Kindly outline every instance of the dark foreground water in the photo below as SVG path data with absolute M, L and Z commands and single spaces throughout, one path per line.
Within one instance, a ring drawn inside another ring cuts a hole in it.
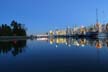
M 57 39 L 49 38 L 51 39 L 44 38 L 40 38 L 42 39 L 28 40 L 1 40 L 0 43 L 0 72 L 94 72 L 108 72 L 108 39 L 84 39 L 62 38 L 55 38 Z

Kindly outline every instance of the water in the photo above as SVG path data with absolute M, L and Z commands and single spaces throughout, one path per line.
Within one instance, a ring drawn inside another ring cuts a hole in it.
M 1 40 L 0 43 L 0 72 L 93 72 L 91 71 L 98 72 L 108 72 L 108 39 L 103 39 L 105 38 L 99 39 L 82 39 L 64 38 L 55 38 L 57 39 L 49 38 L 51 39 L 43 38 L 39 38 L 41 39 L 27 40 Z

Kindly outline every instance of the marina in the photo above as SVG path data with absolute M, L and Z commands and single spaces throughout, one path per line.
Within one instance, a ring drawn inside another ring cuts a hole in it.
M 108 72 L 108 7 L 108 0 L 0 0 L 0 72 Z

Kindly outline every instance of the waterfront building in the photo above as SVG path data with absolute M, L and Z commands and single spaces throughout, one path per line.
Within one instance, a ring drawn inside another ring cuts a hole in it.
M 97 31 L 98 32 L 102 32 L 102 25 L 98 23 L 95 25 L 96 32 Z
M 71 29 L 71 35 L 75 34 L 74 33 L 74 31 L 72 27 Z
M 105 33 L 106 31 L 106 27 L 104 23 L 102 26 L 102 32 Z
M 49 32 L 49 36 L 53 36 L 54 34 L 54 33 L 51 29 Z
M 66 30 L 64 29 L 60 30 L 56 30 L 55 32 L 55 35 L 59 36 L 60 35 L 66 35 Z
M 90 36 L 95 35 L 97 35 L 103 37 L 101 36 L 106 36 L 108 32 L 108 22 L 105 26 L 105 24 L 102 24 L 102 25 L 97 22 L 97 23 L 87 27 L 82 26 L 80 27 L 74 27 L 72 28 L 68 27 L 65 29 L 57 29 L 54 31 L 50 30 L 48 34 L 50 36 L 55 36 L 53 35 L 58 36 L 68 36 L 81 35 L 90 35 L 88 36 L 92 35 Z
M 79 33 L 80 32 L 78 27 L 74 27 L 73 29 L 73 33 L 74 35 Z
M 71 29 L 72 28 L 68 27 L 66 29 L 66 35 L 71 35 Z
M 108 32 L 108 22 L 106 25 L 106 32 Z
M 86 33 L 86 28 L 83 26 L 82 25 L 79 31 L 81 32 L 79 33 L 85 35 Z

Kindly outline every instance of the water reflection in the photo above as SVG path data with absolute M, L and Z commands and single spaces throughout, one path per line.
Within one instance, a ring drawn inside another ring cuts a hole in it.
M 26 40 L 15 40 L 9 41 L 11 40 L 8 40 L 4 41 L 0 41 L 0 54 L 8 54 L 6 53 L 11 52 L 13 56 L 15 56 L 19 54 L 20 53 L 22 53 L 24 48 L 25 48 L 26 44 Z
M 71 38 L 48 38 L 44 40 L 47 41 L 52 45 L 52 44 L 56 44 L 56 46 L 57 48 L 59 44 L 64 44 L 68 46 L 69 47 L 73 45 L 78 47 L 91 46 L 96 47 L 94 48 L 99 48 L 108 47 L 108 38 L 98 39 L 92 39 L 86 38 L 82 38 L 76 39 L 78 38 L 73 38 L 69 37 Z M 38 40 L 38 39 L 37 38 L 37 40 Z M 40 39 L 39 38 L 39 40 L 40 40 Z M 43 40 L 43 39 L 42 38 L 42 40 Z
M 4 41 L 0 41 L 0 53 L 6 54 L 6 57 L 5 55 L 1 56 L 0 63 L 0 68 L 1 72 L 8 72 L 8 71 L 12 72 L 21 71 L 25 72 L 29 71 L 34 72 L 32 71 L 39 72 L 65 72 L 63 71 L 68 72 L 86 72 L 90 71 L 91 72 L 95 70 L 95 72 L 104 72 L 106 69 L 108 72 L 108 49 L 104 47 L 108 47 L 108 39 L 88 39 L 66 38 L 39 38 L 35 40 L 28 40 L 27 43 L 27 47 L 25 47 L 26 45 L 26 40 L 20 40 Z M 10 54 L 8 53 L 13 53 L 11 54 L 15 56 L 17 55 L 19 56 L 12 58 L 14 57 L 9 56 Z M 25 50 L 26 48 L 26 52 L 22 52 Z M 95 47 L 92 47 L 90 46 L 94 46 Z M 41 39 L 43 41 L 40 41 Z M 22 53 L 21 54 L 21 55 L 18 54 Z M 88 46 L 89 46 L 89 47 L 85 47 Z M 98 49 L 101 48 L 103 49 Z M 37 41 L 38 39 L 39 41 Z M 83 47 L 85 48 L 82 48 Z

